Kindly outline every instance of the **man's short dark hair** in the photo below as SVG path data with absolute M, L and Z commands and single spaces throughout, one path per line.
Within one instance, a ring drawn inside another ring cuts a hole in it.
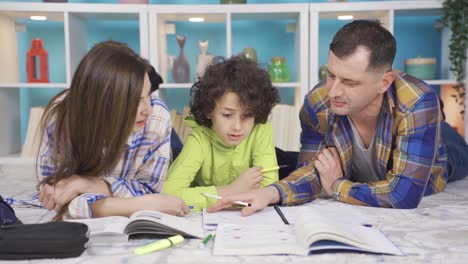
M 395 39 L 391 33 L 381 25 L 380 21 L 376 20 L 356 20 L 343 26 L 335 35 L 330 45 L 330 50 L 339 58 L 344 58 L 353 54 L 359 46 L 365 46 L 370 52 L 368 70 L 372 70 L 384 68 L 391 68 L 396 52 L 396 43 Z

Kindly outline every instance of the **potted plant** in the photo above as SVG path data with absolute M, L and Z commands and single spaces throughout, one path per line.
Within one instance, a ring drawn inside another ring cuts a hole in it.
M 443 3 L 442 15 L 441 22 L 452 31 L 452 35 L 450 39 L 449 48 L 449 57 L 451 64 L 450 70 L 455 74 L 457 85 L 453 87 L 457 92 L 453 97 L 455 98 L 455 102 L 464 107 L 460 112 L 463 118 L 465 106 L 464 104 L 465 98 L 465 85 L 464 87 L 465 74 L 466 56 L 468 45 L 468 0 L 445 0 Z

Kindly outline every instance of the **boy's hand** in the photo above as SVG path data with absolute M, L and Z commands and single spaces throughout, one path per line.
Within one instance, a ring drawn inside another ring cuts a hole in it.
M 236 205 L 234 202 L 237 201 L 243 201 L 248 203 L 252 206 L 245 206 L 241 211 L 241 216 L 247 216 L 252 214 L 263 209 L 270 204 L 278 203 L 280 199 L 278 190 L 274 187 L 270 186 L 264 188 L 258 189 L 245 193 L 229 196 L 223 197 L 223 199 L 219 201 L 215 204 L 209 207 L 207 210 L 210 213 L 214 212 Z
M 251 168 L 250 168 L 241 173 L 230 185 L 231 194 L 234 194 L 246 192 L 251 190 L 258 189 L 263 178 L 263 176 L 261 172 L 262 167 L 256 166 Z

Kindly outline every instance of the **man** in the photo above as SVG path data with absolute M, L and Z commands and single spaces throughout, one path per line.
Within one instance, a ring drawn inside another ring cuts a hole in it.
M 297 169 L 286 178 L 265 188 L 239 195 L 226 197 L 208 210 L 216 211 L 229 206 L 236 200 L 249 201 L 252 206 L 242 209 L 242 215 L 249 215 L 271 204 L 294 205 L 311 201 L 322 191 L 339 201 L 351 204 L 395 208 L 416 208 L 423 196 L 443 191 L 447 181 L 463 178 L 468 172 L 468 148 L 464 140 L 454 132 L 443 120 L 438 97 L 427 84 L 409 75 L 392 71 L 392 65 L 396 50 L 395 38 L 377 21 L 357 20 L 346 25 L 338 31 L 330 45 L 328 64 L 328 75 L 326 83 L 320 83 L 307 95 L 300 113 L 302 130 L 301 139 L 302 146 Z M 446 146 L 450 147 L 448 163 Z

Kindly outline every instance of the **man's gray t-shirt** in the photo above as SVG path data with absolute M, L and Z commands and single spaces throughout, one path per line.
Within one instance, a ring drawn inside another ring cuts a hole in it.
M 385 179 L 385 175 L 381 175 L 380 170 L 380 166 L 378 161 L 376 149 L 375 136 L 373 138 L 369 148 L 366 149 L 364 144 L 352 120 L 348 117 L 349 122 L 350 122 L 353 134 L 352 143 L 353 148 L 352 153 L 352 173 L 351 180 L 357 182 L 366 183 L 379 181 Z

